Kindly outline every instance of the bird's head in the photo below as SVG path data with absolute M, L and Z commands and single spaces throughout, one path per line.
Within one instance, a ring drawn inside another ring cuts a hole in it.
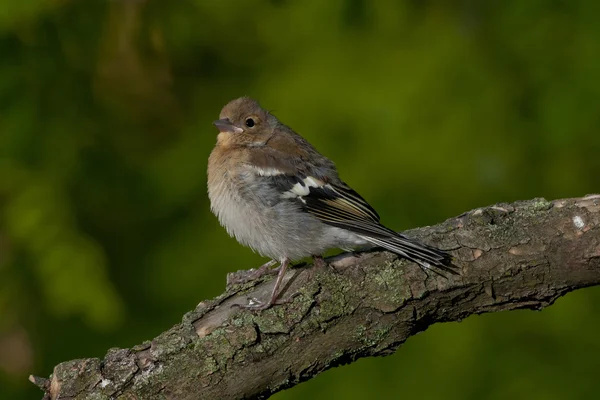
M 269 139 L 278 123 L 276 117 L 271 114 L 260 106 L 256 100 L 248 97 L 242 97 L 237 99 L 233 100 L 223 107 L 219 117 L 220 119 L 213 122 L 219 131 L 218 140 L 219 144 L 226 144 L 249 145 L 264 143 Z

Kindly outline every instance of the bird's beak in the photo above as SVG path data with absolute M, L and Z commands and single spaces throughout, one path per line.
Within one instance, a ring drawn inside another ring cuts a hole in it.
M 242 133 L 243 129 L 233 124 L 228 118 L 223 118 L 225 119 L 220 119 L 213 122 L 213 125 L 221 132 L 238 133 Z

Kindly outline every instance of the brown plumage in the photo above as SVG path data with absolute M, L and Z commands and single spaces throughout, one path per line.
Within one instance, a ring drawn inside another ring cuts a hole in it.
M 262 255 L 274 259 L 257 270 L 251 277 L 263 275 L 277 260 L 282 264 L 270 300 L 246 307 L 254 309 L 268 308 L 278 300 L 280 284 L 290 261 L 309 256 L 319 256 L 329 248 L 350 249 L 369 245 L 382 247 L 419 264 L 422 268 L 436 272 L 457 273 L 447 253 L 403 236 L 381 225 L 378 214 L 363 198 L 340 179 L 334 164 L 300 136 L 259 105 L 255 100 L 245 97 L 231 101 L 224 107 L 215 125 L 219 130 L 217 143 L 210 156 L 208 166 L 208 190 L 212 210 L 230 235 Z

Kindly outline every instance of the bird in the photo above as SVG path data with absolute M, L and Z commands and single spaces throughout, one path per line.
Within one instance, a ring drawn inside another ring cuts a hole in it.
M 240 243 L 271 259 L 248 275 L 244 280 L 252 280 L 274 271 L 278 274 L 268 301 L 255 300 L 242 307 L 254 310 L 263 310 L 285 301 L 279 299 L 281 283 L 290 262 L 312 256 L 316 265 L 323 265 L 322 253 L 335 248 L 350 251 L 363 247 L 380 247 L 416 263 L 423 269 L 443 276 L 447 273 L 458 275 L 449 253 L 394 232 L 380 223 L 380 216 L 368 202 L 341 179 L 334 163 L 319 152 L 305 139 L 250 97 L 241 97 L 231 101 L 222 108 L 218 119 L 212 123 L 218 130 L 217 141 L 208 159 L 207 184 L 211 210 L 228 233 Z M 279 262 L 278 270 L 271 268 Z

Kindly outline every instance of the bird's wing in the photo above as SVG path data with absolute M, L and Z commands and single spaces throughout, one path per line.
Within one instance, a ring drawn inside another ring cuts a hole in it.
M 447 253 L 399 234 L 387 228 L 379 223 L 379 215 L 360 195 L 336 177 L 335 182 L 327 181 L 328 177 L 317 177 L 299 172 L 293 173 L 285 173 L 282 169 L 272 168 L 258 170 L 263 179 L 280 194 L 281 201 L 292 201 L 297 202 L 302 210 L 314 216 L 326 224 L 353 232 L 367 241 L 379 247 L 385 248 L 404 257 L 416 262 L 424 268 L 441 275 L 436 269 L 452 274 L 458 274 L 451 263 L 451 258 Z
M 438 273 L 434 268 L 453 274 L 457 273 L 451 263 L 451 256 L 440 250 L 406 237 L 387 228 L 379 223 L 379 215 L 360 195 L 339 179 L 335 165 L 299 136 L 288 132 L 288 135 L 275 135 L 260 147 L 250 149 L 248 155 L 248 166 L 260 180 L 264 184 L 275 190 L 280 201 L 292 201 L 297 203 L 300 209 L 314 216 L 326 224 L 353 232 L 372 244 L 385 248 L 417 263 L 422 267 Z
M 306 176 L 300 173 L 295 175 L 285 174 L 273 175 L 268 178 L 281 194 L 281 198 L 298 202 L 301 206 L 302 210 L 313 215 L 324 223 L 362 234 L 371 235 L 377 237 L 388 237 L 393 232 L 379 224 L 379 215 L 358 193 L 340 181 L 335 183 L 327 182 L 325 177 Z
M 269 141 L 269 146 L 253 149 L 249 155 L 249 167 L 280 194 L 282 200 L 298 202 L 302 209 L 328 224 L 359 233 L 377 237 L 387 236 L 394 233 L 379 224 L 379 215 L 360 195 L 339 179 L 337 171 L 334 164 L 305 142 L 291 143 L 295 140 L 302 140 L 299 136 L 281 135 Z
M 300 194 L 298 198 L 304 205 L 305 210 L 324 222 L 336 226 L 353 231 L 377 235 L 389 235 L 388 231 L 379 224 L 380 217 L 374 209 L 355 191 L 343 183 L 326 183 L 316 178 L 308 177 L 302 180 L 305 186 L 298 185 L 287 195 Z
M 294 196 L 302 202 L 304 210 L 315 216 L 326 224 L 353 232 L 374 245 L 382 247 L 417 263 L 422 267 L 444 277 L 443 273 L 458 274 L 457 270 L 452 264 L 452 257 L 445 252 L 395 232 L 379 223 L 379 216 L 373 208 L 356 192 L 342 182 L 338 184 L 328 184 L 309 177 L 295 183 L 292 189 L 284 194 L 290 197 Z

